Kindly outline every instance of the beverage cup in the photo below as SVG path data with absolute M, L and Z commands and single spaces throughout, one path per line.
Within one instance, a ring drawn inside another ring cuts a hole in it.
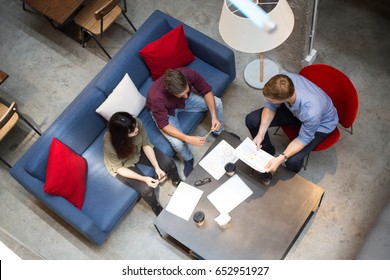
M 214 219 L 222 229 L 227 229 L 229 226 L 231 220 L 231 216 L 227 213 L 220 213 L 220 215 Z
M 193 218 L 194 222 L 198 225 L 196 226 L 202 226 L 204 223 L 205 219 L 205 215 L 203 211 L 198 211 L 193 214 Z
M 233 176 L 235 172 L 236 168 L 236 167 L 235 163 L 231 162 L 228 162 L 225 166 L 225 170 L 227 175 L 229 176 Z

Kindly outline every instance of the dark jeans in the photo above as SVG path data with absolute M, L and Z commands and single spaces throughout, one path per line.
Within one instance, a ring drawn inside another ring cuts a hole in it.
M 287 160 L 286 165 L 289 169 L 297 173 L 300 171 L 303 166 L 305 156 L 309 154 L 312 150 L 326 138 L 329 134 L 326 133 L 316 132 L 313 140 L 308 144 L 300 151 L 296 154 L 292 156 Z M 284 125 L 294 125 L 300 127 L 301 123 L 291 112 L 283 103 L 276 112 L 275 116 L 270 125 L 270 127 L 278 127 Z M 261 120 L 261 116 L 263 107 L 248 114 L 245 119 L 246 125 L 253 139 L 257 134 L 260 126 Z M 264 139 L 262 143 L 262 149 L 267 152 L 273 155 L 275 154 L 275 149 L 271 142 L 268 132 L 265 133 Z
M 150 205 L 152 209 L 159 205 L 153 188 L 149 187 L 148 185 L 143 182 L 133 179 L 127 178 L 117 174 L 115 177 L 127 185 L 133 188 L 139 192 L 144 200 Z M 158 162 L 162 170 L 164 170 L 173 182 L 179 181 L 180 179 L 174 160 L 166 155 L 158 149 L 154 148 L 155 155 Z M 142 175 L 142 173 L 137 166 L 140 162 L 142 164 L 152 166 L 149 160 L 141 149 L 141 154 L 140 158 L 138 162 L 135 167 L 128 168 Z

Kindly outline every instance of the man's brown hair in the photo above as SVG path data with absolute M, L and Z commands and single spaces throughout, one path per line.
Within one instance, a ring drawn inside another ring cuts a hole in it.
M 186 78 L 180 71 L 168 68 L 165 72 L 164 77 L 164 83 L 166 88 L 168 92 L 175 95 L 179 94 L 186 90 L 187 84 L 187 80 Z
M 294 94 L 295 90 L 294 84 L 293 83 L 291 79 L 287 76 L 282 74 L 278 74 L 271 78 L 265 85 L 263 89 L 263 93 L 264 97 L 273 99 L 278 100 L 284 100 L 289 98 Z

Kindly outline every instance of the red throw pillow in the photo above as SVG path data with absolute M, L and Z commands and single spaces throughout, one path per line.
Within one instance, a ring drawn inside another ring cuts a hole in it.
M 73 151 L 67 146 L 61 142 L 57 138 L 53 138 L 49 152 L 48 163 L 46 171 L 46 181 L 44 185 L 44 191 L 50 194 L 64 197 L 67 200 L 80 210 L 82 207 L 84 200 L 86 185 L 87 163 L 85 159 Z
M 163 75 L 166 69 L 171 68 L 175 68 L 184 66 L 192 62 L 195 58 L 188 46 L 188 43 L 184 34 L 183 25 L 181 24 L 155 41 L 145 46 L 139 53 L 146 63 L 152 75 L 152 80 L 156 80 Z

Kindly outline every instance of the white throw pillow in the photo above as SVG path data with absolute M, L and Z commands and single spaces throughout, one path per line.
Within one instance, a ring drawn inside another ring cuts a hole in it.
M 131 115 L 136 116 L 140 113 L 145 106 L 146 98 L 140 94 L 138 90 L 131 79 L 127 72 L 120 82 L 113 91 L 107 98 L 96 110 L 97 114 L 98 113 L 108 121 L 114 113 L 121 111 L 130 113 Z

